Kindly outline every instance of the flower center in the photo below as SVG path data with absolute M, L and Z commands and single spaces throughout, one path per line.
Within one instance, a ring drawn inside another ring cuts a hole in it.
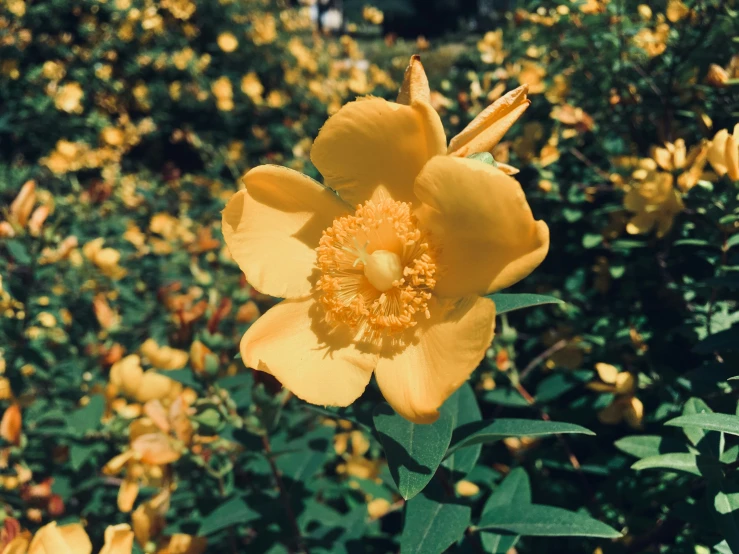
M 345 324 L 357 333 L 359 338 L 375 342 L 400 333 L 416 325 L 419 314 L 430 318 L 428 305 L 435 283 L 434 252 L 429 243 L 428 236 L 418 228 L 418 222 L 412 214 L 410 204 L 395 201 L 381 194 L 359 206 L 355 214 L 336 219 L 330 227 L 324 231 L 317 250 L 317 259 L 321 275 L 316 285 L 316 292 L 326 312 L 326 320 L 333 325 Z

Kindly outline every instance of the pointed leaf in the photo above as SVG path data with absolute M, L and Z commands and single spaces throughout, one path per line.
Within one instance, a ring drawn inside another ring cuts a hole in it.
M 497 486 L 483 507 L 483 515 L 491 510 L 504 509 L 509 505 L 515 503 L 531 504 L 531 490 L 528 476 L 523 468 L 516 468 Z M 504 554 L 514 547 L 520 537 L 515 534 L 506 534 L 487 532 L 483 532 L 480 537 L 483 545 L 487 551 L 496 554 Z
M 465 425 L 455 431 L 452 443 L 447 456 L 458 449 L 478 444 L 495 442 L 507 437 L 531 437 L 567 433 L 594 435 L 592 431 L 575 424 L 539 420 L 517 419 L 505 419 L 501 418 L 491 421 L 482 421 Z
M 401 540 L 400 554 L 440 554 L 457 541 L 462 538 L 470 523 L 471 513 L 470 507 L 462 505 L 444 502 L 438 493 L 427 495 L 427 491 L 409 501 L 406 505 L 405 520 Z
M 233 498 L 218 507 L 203 519 L 197 534 L 201 536 L 206 536 L 234 525 L 241 525 L 245 523 L 260 518 L 259 513 L 249 508 L 243 500 L 239 498 Z
M 615 442 L 614 446 L 623 452 L 638 458 L 645 458 L 662 454 L 675 453 L 679 452 L 684 453 L 689 453 L 687 445 L 682 442 L 671 438 L 652 435 L 635 435 L 625 437 Z
M 481 414 L 473 388 L 466 382 L 448 401 L 450 410 L 452 414 L 452 427 L 454 431 L 461 426 L 481 420 Z M 478 445 L 452 454 L 444 459 L 442 465 L 454 473 L 459 474 L 455 478 L 463 479 L 474 468 L 481 452 L 482 446 Z
M 414 424 L 396 413 L 387 403 L 381 403 L 376 407 L 373 417 L 379 439 L 385 451 L 390 471 L 402 497 L 407 500 L 414 497 L 423 489 L 433 476 L 442 460 L 451 440 L 452 428 L 452 417 L 446 405 L 442 407 L 439 419 L 434 424 Z
M 696 413 L 698 414 L 680 416 L 665 423 L 665 425 L 676 426 L 687 428 L 697 428 L 707 430 L 724 432 L 733 435 L 739 435 L 739 416 L 726 414 L 712 413 Z
M 557 507 L 544 505 L 520 503 L 514 503 L 502 509 L 496 509 L 483 514 L 477 527 L 478 530 L 491 530 L 508 532 L 526 536 L 582 536 L 612 538 L 620 538 L 621 534 L 607 525 L 585 514 L 573 512 Z
M 662 469 L 680 471 L 699 476 L 702 475 L 701 468 L 706 465 L 715 465 L 719 462 L 715 460 L 698 454 L 686 453 L 670 453 L 645 458 L 638 461 L 631 466 L 633 470 L 654 469 Z
M 487 296 L 495 302 L 497 315 L 501 315 L 505 313 L 525 308 L 538 306 L 548 304 L 563 304 L 563 301 L 552 296 L 533 294 L 519 294 L 495 293 Z

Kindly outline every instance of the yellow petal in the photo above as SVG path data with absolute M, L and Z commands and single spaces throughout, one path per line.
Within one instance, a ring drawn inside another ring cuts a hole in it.
M 134 536 L 133 532 L 128 524 L 120 524 L 118 525 L 111 525 L 106 528 L 104 535 L 105 543 L 99 554 L 132 554 Z
M 717 132 L 710 144 L 707 155 L 709 163 L 710 163 L 714 170 L 720 177 L 727 173 L 727 167 L 725 157 L 726 149 L 726 145 L 729 135 L 728 129 L 723 129 Z
M 495 323 L 495 304 L 487 298 L 468 297 L 451 301 L 439 301 L 430 307 L 432 319 L 420 321 L 416 329 L 414 342 L 399 352 L 384 351 L 375 370 L 377 382 L 386 400 L 400 415 L 416 423 L 431 423 L 439 417 L 438 409 L 448 397 L 464 383 L 483 358 L 493 338 Z
M 619 370 L 614 366 L 609 364 L 603 363 L 596 363 L 595 366 L 596 371 L 600 379 L 605 383 L 611 384 L 615 384 L 619 373 Z
M 414 202 L 413 182 L 425 163 L 434 156 L 445 153 L 446 149 L 443 127 L 439 116 L 427 102 L 417 102 L 410 106 L 394 103 L 378 98 L 368 98 L 348 103 L 326 122 L 317 137 L 311 150 L 311 160 L 324 177 L 326 185 L 338 191 L 344 200 L 355 206 L 369 199 L 378 185 L 384 185 L 396 201 Z
M 651 154 L 653 159 L 655 160 L 660 167 L 666 171 L 673 171 L 673 157 L 667 148 L 659 147 L 653 147 Z
M 477 152 L 487 152 L 493 149 L 509 129 L 529 106 L 530 102 L 527 98 L 528 87 L 524 85 L 511 91 L 485 109 L 462 131 L 450 141 L 448 152 L 452 156 L 466 157 Z
M 75 554 L 91 554 L 92 550 L 92 544 L 84 528 L 81 524 L 75 523 L 77 524 L 70 524 L 59 527 L 58 528 L 65 542 L 68 546 L 71 552 Z
M 197 537 L 179 533 L 173 535 L 168 540 L 163 547 L 156 551 L 156 554 L 204 554 L 207 547 L 207 539 L 203 537 Z
M 542 262 L 549 248 L 549 229 L 543 221 L 535 221 L 520 184 L 515 180 L 492 166 L 475 160 L 444 156 L 435 158 L 428 163 L 416 181 L 415 191 L 422 204 L 415 214 L 440 247 L 437 263 L 439 270 L 435 292 L 442 296 L 457 297 L 472 294 L 483 295 L 509 286 L 525 277 Z
M 141 367 L 141 361 L 138 355 L 133 354 L 127 356 L 112 365 L 110 372 L 110 382 L 123 392 L 128 398 L 133 398 L 140 387 L 143 376 L 143 370 Z
M 149 541 L 159 536 L 163 530 L 166 524 L 165 517 L 170 505 L 170 492 L 165 489 L 150 500 L 139 505 L 132 515 L 133 534 L 140 545 L 145 546 Z
M 130 479 L 125 479 L 120 486 L 117 497 L 117 504 L 120 511 L 126 513 L 130 512 L 137 497 L 139 492 L 139 486 L 137 482 Z
M 10 541 L 5 547 L 2 551 L 2 554 L 26 554 L 30 543 L 30 536 L 27 531 L 21 535 L 17 536 Z
M 312 285 L 310 280 L 315 268 L 316 255 L 315 250 L 323 231 L 330 226 L 335 218 L 345 214 L 349 210 L 335 194 L 308 177 L 287 168 L 265 165 L 249 171 L 243 178 L 246 189 L 233 195 L 223 212 L 223 234 L 230 252 L 250 283 L 260 292 L 282 298 L 302 297 L 309 294 Z
M 624 410 L 624 418 L 631 427 L 635 429 L 640 429 L 642 425 L 642 421 L 644 413 L 644 407 L 642 402 L 637 397 L 630 397 L 628 400 Z
M 169 437 L 161 433 L 150 433 L 138 437 L 131 442 L 131 447 L 138 455 L 142 463 L 152 465 L 165 465 L 177 461 L 181 454 L 172 444 Z
M 405 72 L 403 81 L 397 99 L 397 103 L 406 105 L 410 105 L 417 101 L 430 103 L 430 94 L 429 83 L 419 55 L 413 55 Z
M 725 159 L 727 168 L 727 172 L 731 180 L 735 181 L 739 180 L 739 141 L 737 140 L 736 133 L 727 137 L 725 155 Z
M 348 406 L 361 395 L 369 381 L 376 362 L 376 355 L 361 350 L 353 344 L 352 336 L 348 329 L 339 328 L 334 331 L 325 321 L 322 307 L 312 299 L 284 301 L 268 311 L 247 330 L 241 342 L 241 354 L 246 366 L 272 374 L 289 390 L 298 397 L 313 404 L 336 406 Z
M 656 223 L 656 213 L 643 212 L 642 213 L 638 213 L 627 223 L 626 230 L 629 234 L 645 234 L 652 230 Z
M 83 527 L 79 524 L 74 524 L 61 527 L 57 526 L 56 522 L 51 522 L 40 529 L 33 538 L 29 546 L 28 554 L 90 554 L 92 550 L 92 545 Z
M 181 389 L 181 384 L 157 372 L 151 370 L 144 373 L 140 385 L 134 398 L 139 402 L 144 403 L 156 399 L 163 399 L 178 394 Z

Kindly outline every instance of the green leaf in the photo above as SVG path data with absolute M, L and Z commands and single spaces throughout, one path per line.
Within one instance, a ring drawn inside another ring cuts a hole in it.
M 505 313 L 525 308 L 538 306 L 548 304 L 563 304 L 563 301 L 552 296 L 533 294 L 519 294 L 495 293 L 486 296 L 495 302 L 497 315 L 501 315 Z
M 234 525 L 240 525 L 259 518 L 261 514 L 249 508 L 243 500 L 239 498 L 233 498 L 218 507 L 203 519 L 197 534 L 201 536 L 205 536 L 210 535 Z
M 405 520 L 401 540 L 400 554 L 440 554 L 453 544 L 463 537 L 465 531 L 470 523 L 471 509 L 467 506 L 445 502 L 441 499 L 439 494 L 429 494 L 425 493 L 415 497 L 406 504 L 405 513 Z
M 670 453 L 647 457 L 636 462 L 631 466 L 633 470 L 654 469 L 662 469 L 686 472 L 694 475 L 701 476 L 702 474 L 701 468 L 706 465 L 716 465 L 718 462 L 712 459 L 698 454 L 686 453 Z
M 614 446 L 623 452 L 638 458 L 645 458 L 662 454 L 681 452 L 682 453 L 688 453 L 689 451 L 686 445 L 682 442 L 669 438 L 651 435 L 635 435 L 625 437 L 615 442 Z
M 506 477 L 495 489 L 484 505 L 482 512 L 483 515 L 490 511 L 499 509 L 515 503 L 531 503 L 531 490 L 528 476 L 523 468 L 515 468 Z M 487 532 L 483 532 L 480 537 L 483 545 L 487 551 L 496 554 L 504 554 L 514 547 L 519 539 L 519 535 L 504 534 Z
M 732 327 L 709 336 L 700 342 L 694 347 L 693 351 L 697 353 L 708 354 L 717 351 L 736 351 L 739 347 L 739 324 Z
M 733 435 L 739 435 L 739 416 L 726 414 L 714 413 L 700 413 L 696 414 L 680 416 L 665 423 L 665 425 L 684 427 L 695 427 L 706 430 L 718 431 Z
M 93 430 L 98 429 L 100 425 L 100 421 L 105 409 L 105 400 L 102 395 L 96 394 L 89 397 L 89 401 L 84 407 L 80 408 L 69 414 L 67 421 L 69 427 L 79 435 L 83 435 L 87 432 Z
M 375 409 L 373 418 L 378 437 L 385 451 L 390 472 L 402 497 L 407 500 L 417 495 L 430 480 L 444 457 L 450 442 L 452 433 L 452 416 L 446 404 L 442 407 L 439 419 L 432 424 L 414 424 L 396 413 L 387 403 L 381 403 Z
M 477 527 L 479 531 L 486 530 L 505 531 L 524 536 L 583 536 L 609 538 L 619 538 L 621 534 L 607 525 L 587 515 L 552 506 L 519 502 L 508 505 L 506 509 L 492 510 L 483 514 Z
M 507 437 L 531 437 L 565 433 L 595 435 L 592 431 L 575 424 L 539 420 L 517 419 L 505 419 L 501 418 L 491 421 L 484 421 L 473 423 L 460 427 L 454 434 L 452 444 L 447 455 L 458 449 L 478 444 L 495 442 Z
M 696 446 L 701 453 L 719 457 L 723 449 L 723 434 L 693 426 L 682 427 L 684 433 L 693 445 Z M 683 409 L 683 416 L 691 416 L 701 414 L 713 414 L 712 410 L 702 399 L 693 397 L 686 402 Z
M 473 423 L 481 420 L 481 414 L 474 391 L 469 383 L 465 383 L 447 400 L 452 417 L 452 426 L 453 430 L 466 424 Z M 478 445 L 459 452 L 453 453 L 444 459 L 442 465 L 451 471 L 458 474 L 459 479 L 464 478 L 475 466 L 481 452 L 482 446 Z
M 739 519 L 736 514 L 739 509 L 739 493 L 725 493 L 726 485 L 723 474 L 720 468 L 715 466 L 711 466 L 704 469 L 704 476 L 707 480 L 707 499 L 709 503 L 709 509 L 720 533 L 727 543 L 727 545 L 732 552 L 739 552 Z

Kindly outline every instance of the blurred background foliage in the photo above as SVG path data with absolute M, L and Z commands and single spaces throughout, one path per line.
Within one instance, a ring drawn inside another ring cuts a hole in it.
M 739 334 L 739 220 L 737 148 L 731 133 L 739 118 L 739 22 L 735 0 L 476 2 L 392 0 L 314 5 L 253 0 L 79 0 L 2 0 L 0 11 L 0 392 L 2 407 L 0 463 L 1 548 L 49 523 L 82 523 L 97 553 L 109 525 L 132 524 L 135 552 L 397 552 L 472 552 L 693 553 L 730 552 L 738 534 L 737 438 L 729 434 L 663 426 L 681 413 L 738 413 L 736 387 Z M 417 540 L 387 463 L 367 416 L 382 398 L 372 386 L 349 413 L 321 410 L 292 398 L 270 377 L 246 369 L 236 356 L 243 331 L 276 301 L 250 289 L 223 246 L 219 214 L 245 170 L 262 163 L 282 164 L 318 177 L 308 158 L 312 141 L 326 118 L 356 96 L 371 94 L 394 100 L 408 58 L 420 52 L 431 83 L 433 101 L 451 137 L 492 101 L 519 84 L 528 84 L 532 105 L 492 155 L 516 167 L 534 213 L 551 228 L 551 250 L 544 264 L 515 289 L 556 296 L 565 302 L 499 317 L 496 340 L 464 393 L 480 408 L 476 418 L 543 417 L 580 424 L 596 432 L 596 437 L 512 438 L 479 448 L 468 471 L 437 470 L 446 494 L 470 509 L 457 534 L 430 544 Z M 617 539 L 512 537 L 512 545 L 471 525 L 497 505 L 488 499 L 504 477 L 528 475 L 533 501 L 586 512 L 624 534 Z

